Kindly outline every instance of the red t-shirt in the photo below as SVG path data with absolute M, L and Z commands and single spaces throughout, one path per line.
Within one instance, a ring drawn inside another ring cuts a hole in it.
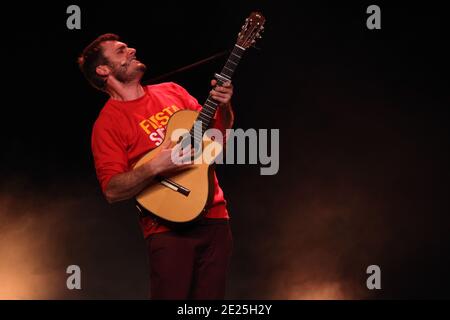
M 145 154 L 162 143 L 169 118 L 175 111 L 183 109 L 201 110 L 201 106 L 196 99 L 189 94 L 184 88 L 172 82 L 144 86 L 145 95 L 135 100 L 127 101 L 120 101 L 110 98 L 101 111 L 94 125 L 91 142 L 97 176 L 103 192 L 110 180 L 114 175 L 132 170 L 135 163 Z M 224 218 L 229 219 L 223 192 L 219 185 L 215 172 L 214 173 L 215 187 L 213 200 L 205 218 Z M 145 238 L 153 233 L 168 231 L 167 227 L 160 224 L 150 217 L 140 217 L 140 223 Z M 216 127 L 223 130 L 220 126 L 222 120 L 215 118 Z

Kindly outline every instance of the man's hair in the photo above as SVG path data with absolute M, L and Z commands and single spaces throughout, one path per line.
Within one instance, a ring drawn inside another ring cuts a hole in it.
M 106 82 L 106 77 L 97 74 L 96 70 L 97 66 L 102 65 L 108 64 L 108 59 L 103 55 L 102 43 L 108 41 L 118 41 L 120 36 L 110 33 L 101 35 L 97 38 L 86 47 L 81 54 L 78 59 L 78 64 L 82 72 L 91 85 L 96 88 L 103 91 L 105 90 Z

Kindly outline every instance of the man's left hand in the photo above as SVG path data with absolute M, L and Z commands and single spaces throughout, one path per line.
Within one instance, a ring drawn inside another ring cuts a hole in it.
M 210 84 L 214 87 L 210 92 L 211 97 L 222 105 L 225 105 L 230 104 L 231 98 L 233 94 L 233 86 L 230 81 L 224 83 L 222 84 L 224 85 L 215 87 L 217 83 L 217 81 L 213 79 Z

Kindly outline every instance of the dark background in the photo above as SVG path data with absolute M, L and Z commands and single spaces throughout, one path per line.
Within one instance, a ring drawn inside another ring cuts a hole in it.
M 260 165 L 239 165 L 219 166 L 216 171 L 229 203 L 234 239 L 234 252 L 227 296 L 233 299 L 364 299 L 449 298 L 450 231 L 449 204 L 449 110 L 446 43 L 449 39 L 446 8 L 435 2 L 411 3 L 355 2 L 351 4 L 317 1 L 312 3 L 254 2 L 121 2 L 11 3 L 2 7 L 3 61 L 0 174 L 0 298 L 39 299 L 146 299 L 148 287 L 147 256 L 132 201 L 110 205 L 103 199 L 95 175 L 90 147 L 90 137 L 92 126 L 107 97 L 89 87 L 77 67 L 76 59 L 83 47 L 100 34 L 110 32 L 119 34 L 148 66 L 146 80 L 232 47 L 243 21 L 252 10 L 260 10 L 267 18 L 266 30 L 256 50 L 248 50 L 234 77 L 235 128 L 280 128 L 280 170 L 276 176 L 260 176 Z M 225 63 L 223 58 L 168 79 L 184 86 L 201 102 L 207 97 L 211 77 Z M 66 267 L 72 264 L 80 265 L 82 272 L 82 291 L 66 289 Z M 373 264 L 379 265 L 382 273 L 382 290 L 369 291 L 366 287 L 366 267 Z M 366 9 L 371 3 L 381 6 L 382 30 L 368 30 Z M 66 9 L 69 4 L 79 4 L 82 13 L 81 30 L 68 30 Z

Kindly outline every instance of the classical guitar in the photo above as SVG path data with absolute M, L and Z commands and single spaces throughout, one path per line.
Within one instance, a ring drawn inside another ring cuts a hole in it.
M 158 217 L 170 222 L 181 223 L 193 221 L 200 216 L 204 209 L 211 202 L 214 191 L 213 161 L 194 161 L 193 165 L 183 170 L 157 177 L 151 184 L 135 197 L 139 205 Z M 197 142 L 203 147 L 196 150 L 216 150 L 216 157 L 222 149 L 221 143 L 204 134 L 209 126 L 219 104 L 209 96 L 199 112 L 190 110 L 181 110 L 174 113 L 169 120 L 166 128 L 165 139 L 158 147 L 152 150 L 144 156 L 136 163 L 135 168 L 151 160 L 174 139 L 174 133 L 178 129 L 184 129 L 189 133 L 189 137 L 198 137 L 199 130 L 201 135 Z M 230 80 L 245 50 L 253 45 L 264 28 L 265 19 L 259 12 L 253 12 L 246 20 L 238 35 L 236 43 L 229 57 L 220 74 L 216 74 L 217 85 L 221 85 L 225 82 Z M 196 153 L 195 157 L 201 156 Z

